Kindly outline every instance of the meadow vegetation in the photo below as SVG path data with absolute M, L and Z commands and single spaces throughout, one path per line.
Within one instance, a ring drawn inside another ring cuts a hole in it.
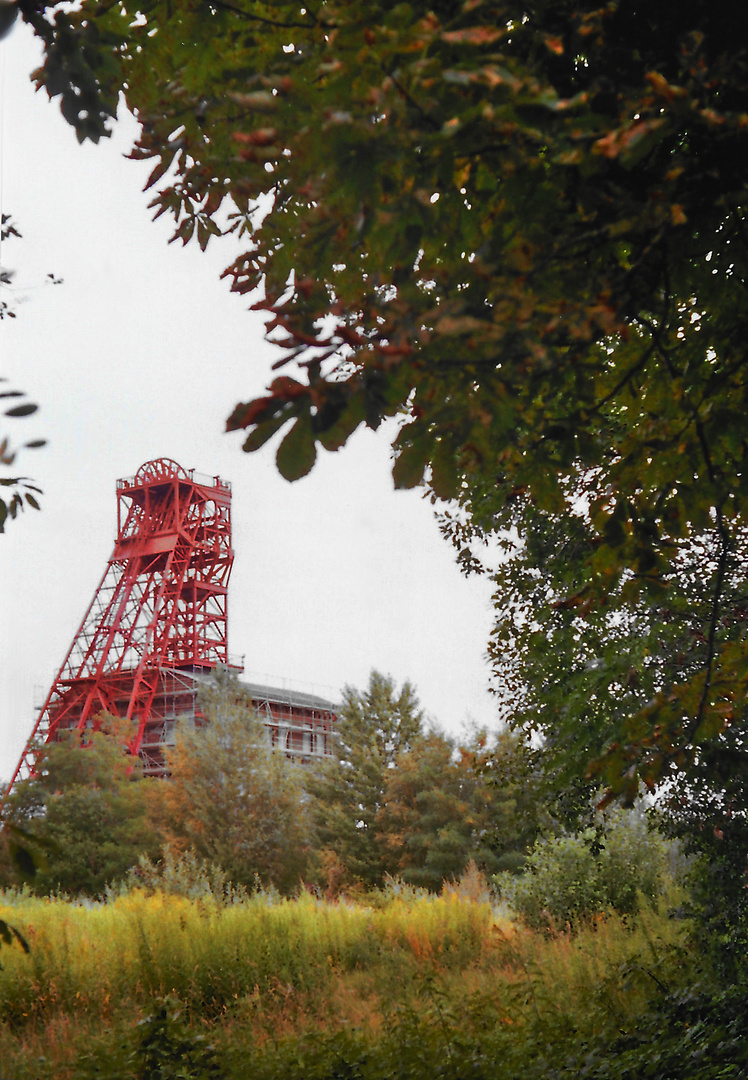
M 475 876 L 435 897 L 394 882 L 362 902 L 329 902 L 306 893 L 291 901 L 262 891 L 227 901 L 208 894 L 199 899 L 129 888 L 99 904 L 30 896 L 22 891 L 3 895 L 0 916 L 18 927 L 32 947 L 28 955 L 19 948 L 4 949 L 0 985 L 0 1062 L 12 1080 L 172 1077 L 316 1077 L 523 1076 L 594 1076 L 644 1076 L 643 1018 L 657 1016 L 675 1041 L 693 1036 L 692 1024 L 665 1019 L 677 996 L 705 991 L 710 976 L 689 945 L 689 922 L 670 918 L 665 903 L 644 905 L 635 920 L 608 912 L 580 925 L 575 934 L 557 923 L 533 932 L 482 900 Z M 610 1072 L 624 1043 L 640 1071 Z

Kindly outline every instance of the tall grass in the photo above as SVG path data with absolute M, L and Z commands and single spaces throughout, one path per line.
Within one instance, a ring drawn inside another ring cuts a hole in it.
M 133 1057 L 138 1021 L 167 1000 L 179 1016 L 164 1022 L 214 1040 L 225 1078 L 248 1076 L 249 1060 L 255 1077 L 326 1077 L 366 1057 L 371 1073 L 347 1070 L 351 1076 L 398 1075 L 398 1046 L 411 1046 L 411 1076 L 445 1073 L 447 1059 L 472 1076 L 470 1061 L 486 1063 L 486 1054 L 507 1066 L 518 1053 L 516 1068 L 528 1060 L 527 1039 L 535 1046 L 609 1026 L 616 1032 L 630 1028 L 656 988 L 681 969 L 683 927 L 658 910 L 645 909 L 634 923 L 613 917 L 590 924 L 574 935 L 532 933 L 495 916 L 488 904 L 465 900 L 455 893 L 437 898 L 395 898 L 375 906 L 325 903 L 311 896 L 271 903 L 261 895 L 233 905 L 135 891 L 96 906 L 17 895 L 0 900 L 0 915 L 26 936 L 32 952 L 3 948 L 0 981 L 0 1075 L 17 1080 L 87 1080 L 88 1076 L 127 1080 L 139 1076 Z M 511 1075 L 497 1067 L 491 1072 L 498 1079 Z
M 188 1006 L 218 1012 L 242 996 L 282 985 L 313 994 L 329 982 L 330 971 L 347 972 L 396 964 L 398 973 L 431 963 L 462 968 L 477 960 L 490 942 L 492 923 L 489 906 L 461 904 L 456 898 L 437 898 L 417 905 L 395 901 L 383 910 L 340 904 L 332 906 L 310 896 L 270 904 L 261 896 L 230 907 L 161 894 L 147 895 L 137 891 L 102 905 L 83 905 L 27 898 L 0 907 L 0 915 L 16 926 L 30 942 L 30 955 L 7 949 L 0 977 L 0 1019 L 17 1024 L 56 1011 L 85 1010 L 88 1015 L 109 1016 L 114 1004 L 130 999 L 142 1004 L 155 997 L 174 994 Z

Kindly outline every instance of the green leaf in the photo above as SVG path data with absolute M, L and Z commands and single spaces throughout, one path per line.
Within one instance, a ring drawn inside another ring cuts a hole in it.
M 354 396 L 347 401 L 335 422 L 325 429 L 317 434 L 318 441 L 327 451 L 336 451 L 342 447 L 356 428 L 365 421 L 365 406 L 363 401 L 359 396 Z
M 416 486 L 422 481 L 429 456 L 429 442 L 424 436 L 400 449 L 392 471 L 396 488 L 412 488 Z
M 431 461 L 431 485 L 435 493 L 442 499 L 451 499 L 456 497 L 460 489 L 460 481 L 455 450 L 451 443 L 446 437 L 442 437 L 437 443 Z
M 26 954 L 30 954 L 30 946 L 25 938 L 15 926 L 11 925 L 10 928 L 15 940 Z
M 624 543 L 626 539 L 626 532 L 620 520 L 616 516 L 611 516 L 606 523 L 603 530 L 603 534 L 606 544 L 613 548 L 620 548 Z
M 276 399 L 270 396 L 265 396 L 246 403 L 238 403 L 227 420 L 226 425 L 227 432 L 233 431 L 260 423 L 277 412 L 279 405 Z
M 243 444 L 242 449 L 246 452 L 254 452 L 265 444 L 289 419 L 289 415 L 288 411 L 283 411 L 278 415 L 263 421 L 260 421 L 250 433 Z
M 276 463 L 279 471 L 284 478 L 290 481 L 294 481 L 308 474 L 314 465 L 316 458 L 316 447 L 310 414 L 306 413 L 299 417 L 279 446 L 276 455 Z

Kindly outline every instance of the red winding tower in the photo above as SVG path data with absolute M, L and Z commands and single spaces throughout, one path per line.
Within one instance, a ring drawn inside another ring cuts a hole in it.
M 177 715 L 194 710 L 195 696 L 200 674 L 229 663 L 227 643 L 227 587 L 234 556 L 231 544 L 231 488 L 218 477 L 203 477 L 167 458 L 144 463 L 134 477 L 117 481 L 118 523 L 115 546 L 103 577 L 46 700 L 10 785 L 33 773 L 37 746 L 57 738 L 61 730 L 95 726 L 102 711 L 132 719 L 137 726 L 129 749 L 143 759 L 145 772 L 158 775 L 164 772 L 163 748 Z

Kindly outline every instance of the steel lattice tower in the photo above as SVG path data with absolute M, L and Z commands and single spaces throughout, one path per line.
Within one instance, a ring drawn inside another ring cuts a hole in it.
M 167 458 L 144 463 L 133 478 L 117 481 L 118 519 L 115 548 L 91 603 L 47 697 L 10 785 L 32 774 L 39 745 L 57 739 L 61 731 L 72 728 L 96 727 L 103 712 L 131 719 L 136 727 L 129 749 L 142 757 L 146 773 L 163 773 L 163 748 L 167 725 L 194 700 L 197 675 L 229 663 L 227 640 L 227 587 L 233 561 L 231 541 L 231 488 L 218 477 L 202 477 Z

